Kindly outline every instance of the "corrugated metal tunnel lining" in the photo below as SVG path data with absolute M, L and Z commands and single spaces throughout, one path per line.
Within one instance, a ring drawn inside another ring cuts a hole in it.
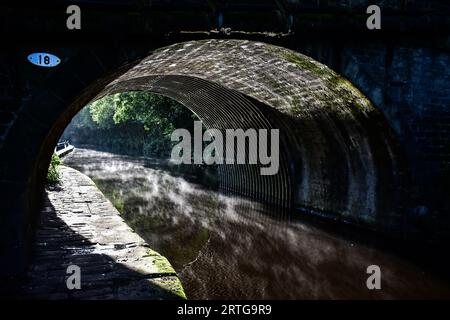
M 266 129 L 279 128 L 275 120 L 270 117 L 271 110 L 268 106 L 264 106 L 259 102 L 236 91 L 228 89 L 215 83 L 194 77 L 173 75 L 159 76 L 148 76 L 117 83 L 109 87 L 98 96 L 133 90 L 145 90 L 161 94 L 180 102 L 191 110 L 200 118 L 207 128 L 218 129 L 223 132 L 227 129 Z M 261 165 L 257 164 L 219 165 L 220 189 L 268 204 L 290 209 L 292 202 L 291 174 L 288 167 L 287 144 L 285 139 L 280 140 L 280 166 L 278 172 L 274 175 L 261 175 L 260 171 Z M 236 152 L 244 152 L 248 155 L 248 150 L 236 150 Z
M 222 188 L 233 190 L 240 194 L 266 202 L 289 207 L 294 206 L 320 213 L 331 214 L 338 218 L 377 227 L 389 228 L 402 222 L 399 207 L 400 192 L 402 184 L 395 141 L 392 132 L 382 116 L 354 86 L 325 66 L 301 54 L 282 48 L 266 44 L 241 40 L 209 40 L 186 42 L 159 49 L 108 85 L 97 97 L 111 93 L 134 90 L 147 90 L 163 94 L 180 102 L 197 114 L 207 127 L 220 129 L 235 128 L 279 128 L 281 140 L 280 172 L 274 176 L 260 176 L 258 169 L 248 165 L 222 166 Z

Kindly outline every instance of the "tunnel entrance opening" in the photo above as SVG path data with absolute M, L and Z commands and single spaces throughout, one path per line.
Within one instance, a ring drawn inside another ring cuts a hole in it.
M 318 277 L 302 270 L 303 261 L 310 261 L 312 254 L 301 244 L 306 244 L 309 238 L 316 238 L 319 242 L 309 245 L 310 249 L 337 245 L 329 242 L 327 235 L 309 226 L 292 222 L 292 226 L 278 225 L 274 219 L 263 219 L 268 216 L 280 218 L 280 208 L 270 208 L 254 202 L 231 196 L 231 192 L 219 192 L 209 185 L 199 186 L 194 179 L 188 180 L 184 174 L 177 175 L 160 161 L 150 158 L 143 159 L 136 153 L 128 155 L 125 149 L 116 147 L 122 141 L 113 132 L 114 128 L 106 125 L 105 134 L 109 137 L 116 148 L 114 153 L 99 151 L 92 145 L 85 148 L 78 148 L 64 160 L 65 164 L 88 175 L 121 213 L 126 222 L 156 251 L 168 258 L 181 280 L 188 298 L 285 298 L 323 296 L 324 292 L 331 289 L 317 285 L 314 294 L 312 290 Z M 152 94 L 142 91 L 131 93 L 127 92 L 104 97 L 81 110 L 65 131 L 62 138 L 82 144 L 92 135 L 92 142 L 100 143 L 104 134 L 97 131 L 90 134 L 83 124 L 97 120 L 97 125 L 104 126 L 113 120 L 142 118 L 144 110 L 156 109 L 150 106 L 131 103 L 127 108 L 119 100 L 132 98 L 139 101 L 139 96 L 151 96 Z M 182 117 L 187 123 L 179 123 L 175 126 L 165 123 L 171 130 L 179 125 L 188 129 L 196 118 Z M 340 269 L 352 275 L 352 267 L 343 262 Z M 307 290 L 298 282 L 306 276 L 310 278 Z M 100 103 L 101 99 L 116 103 L 112 111 L 108 103 Z M 149 141 L 158 139 L 157 135 L 150 135 L 145 138 Z M 340 289 L 338 284 L 332 283 L 332 292 Z M 342 251 L 345 244 L 339 243 L 335 250 Z M 353 287 L 347 294 L 356 295 L 357 290 Z M 159 126 L 153 133 L 165 130 L 164 126 Z M 335 256 L 329 263 L 341 262 Z M 161 109 L 168 109 L 168 98 Z M 166 146 L 165 158 L 169 155 L 170 148 Z M 123 132 L 128 127 L 120 127 L 119 132 Z M 136 136 L 136 131 L 131 131 L 132 139 Z M 140 99 L 150 102 L 156 99 Z M 177 112 L 172 110 L 164 116 Z M 147 121 L 142 125 L 152 126 Z M 152 117 L 158 116 L 151 110 Z M 159 116 L 158 122 L 165 122 Z
M 24 266 L 23 259 L 33 227 L 33 212 L 37 207 L 53 147 L 66 126 L 77 112 L 89 102 L 111 94 L 130 91 L 149 91 L 174 99 L 198 115 L 207 128 L 232 129 L 280 129 L 280 170 L 275 176 L 260 176 L 259 171 L 247 166 L 222 165 L 219 169 L 220 189 L 270 206 L 287 209 L 299 207 L 318 213 L 331 212 L 347 221 L 382 231 L 403 231 L 403 179 L 396 141 L 384 118 L 354 86 L 325 66 L 305 56 L 289 50 L 262 43 L 243 40 L 208 40 L 180 43 L 156 50 L 146 58 L 117 69 L 105 76 L 105 70 L 89 70 L 88 65 L 75 71 L 74 66 L 61 64 L 60 69 L 49 79 L 43 92 L 33 96 L 24 108 L 25 117 L 12 130 L 20 130 L 27 126 L 27 119 L 34 119 L 40 124 L 29 139 L 30 147 L 26 158 L 13 152 L 8 156 L 20 159 L 26 184 L 22 200 L 12 211 L 24 213 L 20 218 L 11 216 L 8 226 L 13 228 L 5 236 L 12 249 L 7 254 Z M 22 268 L 14 268 L 8 271 L 13 273 Z M 90 61 L 81 58 L 75 61 Z M 23 130 L 21 137 L 29 131 Z M 54 92 L 60 92 L 56 98 Z

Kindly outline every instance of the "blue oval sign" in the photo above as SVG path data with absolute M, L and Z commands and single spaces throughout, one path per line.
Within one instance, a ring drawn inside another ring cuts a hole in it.
M 46 53 L 33 53 L 29 55 L 28 56 L 28 61 L 35 65 L 43 67 L 53 67 L 58 65 L 61 61 L 58 57 L 52 54 Z

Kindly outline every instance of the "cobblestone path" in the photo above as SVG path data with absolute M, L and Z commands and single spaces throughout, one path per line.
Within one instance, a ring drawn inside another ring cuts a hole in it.
M 88 177 L 71 168 L 60 166 L 62 182 L 58 190 L 47 190 L 45 203 L 39 219 L 32 264 L 28 273 L 28 278 L 22 288 L 24 298 L 52 299 L 175 299 L 186 298 L 183 289 L 174 270 L 166 258 L 149 248 L 145 241 L 126 224 L 118 212 Z M 71 273 L 66 273 L 69 265 L 78 265 L 81 271 L 81 289 L 68 289 L 66 282 Z

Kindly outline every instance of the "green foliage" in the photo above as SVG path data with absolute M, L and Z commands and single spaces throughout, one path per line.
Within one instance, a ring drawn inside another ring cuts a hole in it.
M 111 128 L 115 125 L 114 118 L 117 107 L 116 105 L 117 101 L 117 95 L 113 95 L 111 96 L 107 96 L 94 102 L 90 106 L 90 113 L 94 122 L 101 128 L 106 129 Z
M 47 178 L 47 184 L 50 185 L 54 185 L 60 182 L 60 176 L 58 170 L 58 166 L 62 164 L 62 162 L 60 158 L 54 153 L 51 158 L 50 164 L 48 169 Z
M 91 107 L 86 107 L 82 109 L 81 109 L 72 121 L 69 127 L 73 129 L 80 130 L 91 130 L 95 129 L 99 127 L 97 123 L 92 119 L 91 111 Z
M 175 128 L 191 128 L 193 121 L 196 117 L 186 108 L 180 104 L 164 96 L 142 91 L 133 91 L 106 96 L 92 103 L 79 112 L 65 132 L 63 138 L 71 140 L 75 143 L 80 142 L 104 147 L 113 151 L 150 156 L 165 157 L 169 155 L 171 145 L 170 136 Z
M 111 199 L 112 197 L 112 202 L 115 208 L 117 208 L 120 213 L 123 213 L 124 211 L 124 202 L 123 197 L 118 189 L 117 191 L 115 188 L 112 192 Z

